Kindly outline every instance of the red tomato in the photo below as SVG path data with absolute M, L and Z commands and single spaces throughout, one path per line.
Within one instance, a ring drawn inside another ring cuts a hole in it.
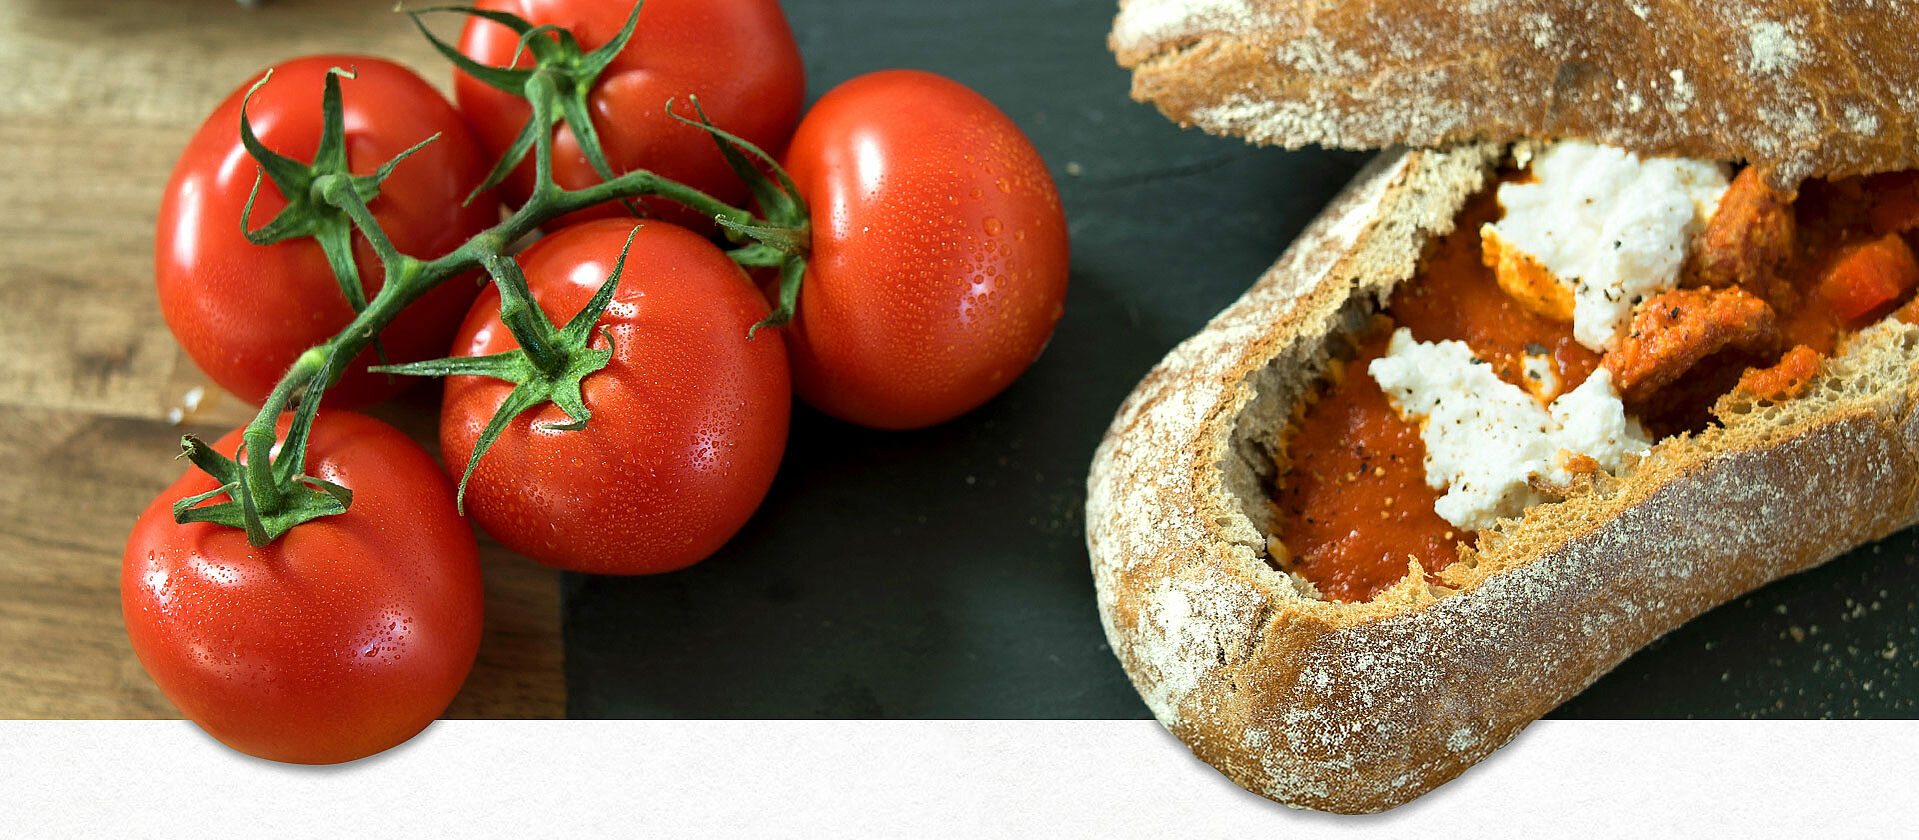
M 1041 157 L 1016 125 L 987 100 L 956 82 L 926 72 L 894 70 L 857 77 L 828 92 L 809 112 L 794 136 L 785 165 L 811 208 L 812 252 L 794 323 L 785 329 L 796 392 L 809 403 L 834 416 L 870 427 L 900 429 L 934 425 L 975 408 L 1007 387 L 1040 354 L 1062 312 L 1068 277 L 1068 236 L 1058 194 Z
M 600 322 L 612 336 L 615 353 L 607 366 L 583 379 L 583 397 L 592 419 L 582 431 L 549 431 L 538 426 L 569 422 L 564 412 L 550 402 L 520 415 L 482 457 L 465 491 L 466 510 L 488 533 L 515 550 L 549 566 L 602 574 L 647 574 L 683 568 L 711 555 L 743 525 L 765 496 L 780 461 L 787 433 L 791 394 L 783 345 L 767 333 L 749 342 L 747 332 L 769 309 L 742 271 L 709 241 L 689 230 L 661 222 L 645 222 L 635 234 L 618 288 Z M 612 270 L 634 221 L 600 220 L 564 229 L 536 243 L 519 258 L 533 298 L 556 324 L 563 324 L 585 306 Z M 478 437 L 512 387 L 501 380 L 450 376 L 447 382 L 439 437 L 448 469 L 463 470 Z M 476 302 L 453 345 L 454 355 L 490 355 L 519 346 L 499 319 L 499 296 L 491 288 Z
M 124 554 L 121 576 L 122 610 L 134 651 L 167 698 L 207 732 L 238 751 L 278 761 L 320 765 L 357 759 L 403 743 L 439 716 L 453 699 L 475 660 L 482 627 L 482 588 L 474 536 L 455 508 L 452 487 L 428 453 L 396 429 L 370 417 L 344 412 L 322 412 L 312 430 L 306 473 L 348 487 L 355 493 L 348 512 L 302 523 L 265 548 L 251 548 L 243 531 L 209 523 L 175 524 L 169 508 L 176 500 L 211 490 L 217 482 L 193 469 L 152 502 L 135 525 Z M 237 430 L 215 444 L 230 458 L 241 441 Z
M 692 114 L 688 98 L 696 95 L 712 123 L 778 155 L 800 115 L 805 88 L 802 58 L 777 0 L 645 0 L 632 39 L 595 83 L 588 100 L 608 163 L 616 174 L 645 168 L 739 206 L 749 194 L 704 131 L 674 121 L 664 112 L 669 99 L 683 116 Z M 585 51 L 597 48 L 618 35 L 634 4 L 607 0 L 483 0 L 480 8 L 508 11 L 536 25 L 558 25 L 572 32 Z M 453 89 L 461 109 L 496 155 L 507 148 L 531 117 L 528 103 L 456 72 Z M 509 28 L 480 18 L 470 19 L 461 37 L 460 51 L 484 65 L 504 67 L 513 61 L 519 39 Z M 562 125 L 555 132 L 554 176 L 559 185 L 573 190 L 600 182 L 569 127 Z M 677 223 L 703 229 L 711 221 L 674 203 L 658 200 L 647 202 L 651 211 Z M 508 199 L 517 207 L 532 188 L 532 152 L 505 183 Z M 596 216 L 625 215 L 616 204 L 566 218 L 554 227 Z M 531 66 L 531 55 L 524 55 L 519 66 Z
M 240 104 L 257 77 L 238 89 L 207 118 L 178 161 L 161 203 L 155 246 L 156 280 L 163 315 L 176 338 L 209 378 L 244 399 L 259 404 L 302 351 L 333 336 L 353 319 L 352 311 L 317 243 L 307 238 L 262 247 L 247 243 L 239 225 L 258 168 L 239 142 Z M 483 180 L 491 161 L 446 99 L 410 70 L 376 57 L 320 55 L 281 63 L 247 108 L 254 130 L 269 149 L 310 163 L 322 130 L 321 101 L 325 74 L 332 66 L 357 70 L 358 78 L 341 80 L 349 164 L 354 174 L 367 174 L 402 151 L 438 132 L 442 137 L 396 167 L 370 208 L 399 251 L 421 258 L 439 257 L 498 220 L 497 204 L 487 195 L 462 208 L 466 195 Z M 438 356 L 476 291 L 476 283 L 454 278 L 405 310 L 381 336 L 386 352 L 393 363 Z M 365 406 L 401 391 L 410 378 L 368 374 L 363 368 L 378 361 L 370 347 L 326 397 L 328 406 Z M 369 300 L 382 284 L 381 263 L 356 233 L 356 264 Z M 270 179 L 263 181 L 248 226 L 256 229 L 274 218 L 285 204 Z

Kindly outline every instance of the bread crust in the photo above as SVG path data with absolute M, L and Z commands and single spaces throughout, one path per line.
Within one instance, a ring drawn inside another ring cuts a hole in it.
M 1123 0 L 1109 42 L 1122 64 L 1134 70 L 1132 96 L 1153 103 L 1179 124 L 1290 148 L 1311 144 L 1366 150 L 1400 144 L 1429 147 L 1473 139 L 1506 142 L 1525 137 L 1577 137 L 1657 154 L 1755 163 L 1776 187 L 1791 188 L 1807 177 L 1836 177 L 1919 167 L 1919 64 L 1911 56 L 1919 31 L 1919 0 L 1713 0 L 1466 0 L 1438 3 L 1403 0 L 1333 3 L 1310 0 Z
M 1889 321 L 1862 332 L 1822 368 L 1808 395 L 1776 406 L 1730 395 L 1717 406 L 1724 427 L 1661 442 L 1631 474 L 1501 523 L 1440 577 L 1453 591 L 1411 576 L 1367 604 L 1328 603 L 1265 560 L 1277 437 L 1295 403 L 1326 367 L 1330 335 L 1357 329 L 1396 283 L 1413 275 L 1426 242 L 1450 230 L 1455 215 L 1505 153 L 1497 144 L 1469 144 L 1442 150 L 1387 151 L 1367 167 L 1248 292 L 1154 368 L 1123 404 L 1096 453 L 1089 481 L 1087 536 L 1102 621 L 1113 648 L 1152 712 L 1202 758 L 1246 788 L 1291 806 L 1346 813 L 1374 812 L 1404 803 L 1451 779 L 1655 638 L 1718 604 L 1919 520 L 1919 328 Z

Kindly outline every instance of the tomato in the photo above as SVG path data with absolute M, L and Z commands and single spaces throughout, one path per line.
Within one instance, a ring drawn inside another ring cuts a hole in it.
M 156 280 L 163 316 L 180 344 L 211 379 L 242 398 L 260 404 L 300 352 L 335 335 L 354 315 L 318 244 L 307 238 L 261 247 L 246 242 L 239 226 L 258 168 L 239 142 L 239 115 L 250 81 L 230 95 L 203 123 L 177 162 L 161 203 L 155 243 Z M 399 165 L 369 207 L 401 252 L 424 258 L 439 257 L 498 220 L 496 203 L 485 195 L 464 208 L 461 203 L 491 166 L 476 139 L 449 103 L 411 70 L 375 57 L 322 55 L 275 65 L 272 80 L 257 92 L 247 110 L 255 132 L 269 149 L 310 163 L 322 130 L 321 100 L 325 75 L 332 66 L 357 70 L 357 78 L 341 80 L 349 164 L 354 174 L 367 174 L 407 148 L 438 132 L 442 137 Z M 476 292 L 476 283 L 456 278 L 435 289 L 400 316 L 382 335 L 383 348 L 393 362 L 425 359 L 439 352 Z M 408 384 L 407 378 L 370 374 L 363 369 L 378 360 L 370 347 L 326 397 L 331 406 L 365 405 L 392 396 Z M 356 232 L 356 265 L 369 300 L 382 284 L 381 262 Z M 256 229 L 273 219 L 285 205 L 273 182 L 265 180 L 247 224 Z
M 693 564 L 715 551 L 743 525 L 769 489 L 787 438 L 791 394 L 783 345 L 768 332 L 748 341 L 747 330 L 768 314 L 768 306 L 740 269 L 706 238 L 665 222 L 644 222 L 636 232 L 613 300 L 599 321 L 613 340 L 614 354 L 606 367 L 582 379 L 583 399 L 592 417 L 584 430 L 552 432 L 539 426 L 568 423 L 567 415 L 551 402 L 521 414 L 483 456 L 466 489 L 465 509 L 487 532 L 511 548 L 547 565 L 591 573 L 638 574 L 668 571 Z M 531 246 L 520 258 L 530 293 L 555 324 L 564 324 L 585 306 L 612 270 L 634 221 L 599 220 L 561 230 Z M 512 387 L 503 381 L 476 377 L 448 377 L 440 428 L 442 452 L 449 470 L 463 470 L 478 437 Z M 518 347 L 500 320 L 498 291 L 488 290 L 474 305 L 454 342 L 454 355 L 485 355 Z
M 615 173 L 645 168 L 739 206 L 749 195 L 705 132 L 676 122 L 664 112 L 669 99 L 683 116 L 692 114 L 688 97 L 695 95 L 714 124 L 778 155 L 792 132 L 803 105 L 805 82 L 801 56 L 777 0 L 645 0 L 630 42 L 597 79 L 588 99 L 606 159 Z M 585 51 L 597 48 L 618 35 L 634 4 L 607 0 L 483 0 L 480 8 L 508 11 L 536 25 L 558 25 L 572 32 Z M 511 145 L 531 115 L 527 102 L 456 72 L 453 89 L 461 109 L 496 155 Z M 519 39 L 509 28 L 480 18 L 471 18 L 462 34 L 459 50 L 483 65 L 506 67 L 513 61 Z M 589 186 L 602 180 L 586 160 L 570 127 L 555 129 L 554 178 L 569 189 Z M 667 220 L 699 229 L 711 227 L 707 218 L 668 201 L 652 200 L 647 209 Z M 517 207 L 531 191 L 533 171 L 531 151 L 505 184 L 509 200 Z M 598 216 L 625 215 L 616 204 L 567 217 L 561 224 Z M 519 67 L 531 66 L 531 55 L 522 55 Z
M 796 392 L 809 403 L 834 416 L 867 426 L 898 429 L 933 425 L 973 409 L 1004 389 L 1039 356 L 1062 312 L 1068 277 L 1068 236 L 1059 197 L 1041 157 L 1015 124 L 983 97 L 951 80 L 925 72 L 894 70 L 860 76 L 833 89 L 817 102 L 796 131 L 785 164 L 811 211 L 812 248 L 794 322 L 785 329 Z
M 121 573 L 121 602 L 132 648 L 156 683 L 179 710 L 216 738 L 241 752 L 288 763 L 323 764 L 348 761 L 382 751 L 410 738 L 445 711 L 474 662 L 481 638 L 482 592 L 476 545 L 470 528 L 456 512 L 452 487 L 428 453 L 395 428 L 360 414 L 323 411 L 312 428 L 306 473 L 348 487 L 355 495 L 347 512 L 300 523 L 266 548 L 251 548 L 242 530 L 207 523 L 175 524 L 169 508 L 176 500 L 211 490 L 218 482 L 192 469 L 144 510 L 127 542 Z M 214 446 L 231 457 L 241 440 L 237 429 Z
M 159 285 L 159 308 L 180 344 L 213 381 L 252 403 L 261 403 L 302 351 L 339 333 L 354 315 L 318 244 L 308 239 L 253 246 L 239 231 L 257 166 L 240 145 L 240 105 L 253 81 L 247 81 L 210 114 L 181 155 L 159 206 L 159 229 L 154 239 L 154 275 Z M 272 151 L 310 162 L 320 139 L 320 92 L 330 66 L 356 70 L 359 77 L 342 81 L 348 166 L 361 176 L 438 131 L 440 138 L 399 165 L 368 207 L 400 252 L 428 259 L 449 252 L 500 218 L 489 195 L 461 208 L 467 193 L 485 179 L 489 162 L 456 110 L 417 74 L 387 60 L 362 56 L 315 56 L 281 62 L 247 108 L 254 132 Z M 459 278 L 440 285 L 393 321 L 381 337 L 391 362 L 427 360 L 440 352 L 476 292 L 476 283 Z M 327 406 L 348 407 L 377 403 L 408 385 L 407 378 L 367 373 L 367 364 L 379 364 L 370 346 L 326 395 Z M 356 233 L 355 259 L 368 299 L 382 286 L 380 260 Z M 259 229 L 287 204 L 269 180 L 263 180 L 247 226 Z

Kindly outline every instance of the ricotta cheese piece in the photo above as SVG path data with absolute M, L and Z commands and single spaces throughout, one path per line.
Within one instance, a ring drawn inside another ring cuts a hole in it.
M 1616 348 L 1637 302 L 1675 286 L 1692 237 L 1710 217 L 1729 184 L 1726 168 L 1714 162 L 1673 158 L 1641 158 L 1622 149 L 1577 141 L 1560 141 L 1531 158 L 1532 182 L 1501 184 L 1496 195 L 1505 212 L 1503 218 L 1480 229 L 1488 254 L 1518 254 L 1526 259 L 1502 259 L 1497 270 L 1509 272 L 1524 268 L 1542 269 L 1572 294 L 1573 337 L 1586 347 L 1601 352 Z M 1536 278 L 1501 278 L 1502 285 L 1523 287 Z
M 1550 353 L 1538 354 L 1527 353 L 1521 361 L 1525 389 L 1542 404 L 1549 404 L 1559 395 L 1561 385 L 1557 372 L 1554 356 Z
M 1489 527 L 1499 518 L 1519 516 L 1526 507 L 1548 500 L 1530 482 L 1536 477 L 1550 484 L 1566 485 L 1574 477 L 1568 463 L 1574 456 L 1585 455 L 1607 471 L 1615 471 L 1650 448 L 1651 441 L 1639 424 L 1628 417 L 1606 369 L 1600 367 L 1579 386 L 1545 406 L 1524 390 L 1503 380 L 1462 341 L 1419 342 L 1402 327 L 1394 332 L 1386 354 L 1367 367 L 1402 417 L 1421 424 L 1427 485 L 1446 492 L 1435 502 L 1435 511 L 1453 526 L 1469 530 Z

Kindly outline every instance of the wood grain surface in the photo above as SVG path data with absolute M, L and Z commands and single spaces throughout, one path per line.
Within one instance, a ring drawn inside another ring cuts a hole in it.
M 216 0 L 0 0 L 0 135 L 6 172 L 0 179 L 0 217 L 8 234 L 0 249 L 0 718 L 137 718 L 178 716 L 133 657 L 121 622 L 117 584 L 121 550 L 135 516 L 183 470 L 173 458 L 183 431 L 216 437 L 250 417 L 253 409 L 211 385 L 176 345 L 159 315 L 152 279 L 152 240 L 157 204 L 174 159 L 206 113 L 251 73 L 275 61 L 315 52 L 374 53 L 407 63 L 445 90 L 450 71 L 389 0 L 278 0 L 256 9 Z M 557 576 L 481 537 L 488 615 L 479 661 L 448 717 L 559 717 L 565 712 Z M 436 388 L 424 387 L 374 412 L 408 430 L 430 450 Z M 185 396 L 198 387 L 206 395 L 192 411 Z M 459 24 L 448 17 L 436 29 L 449 38 Z

